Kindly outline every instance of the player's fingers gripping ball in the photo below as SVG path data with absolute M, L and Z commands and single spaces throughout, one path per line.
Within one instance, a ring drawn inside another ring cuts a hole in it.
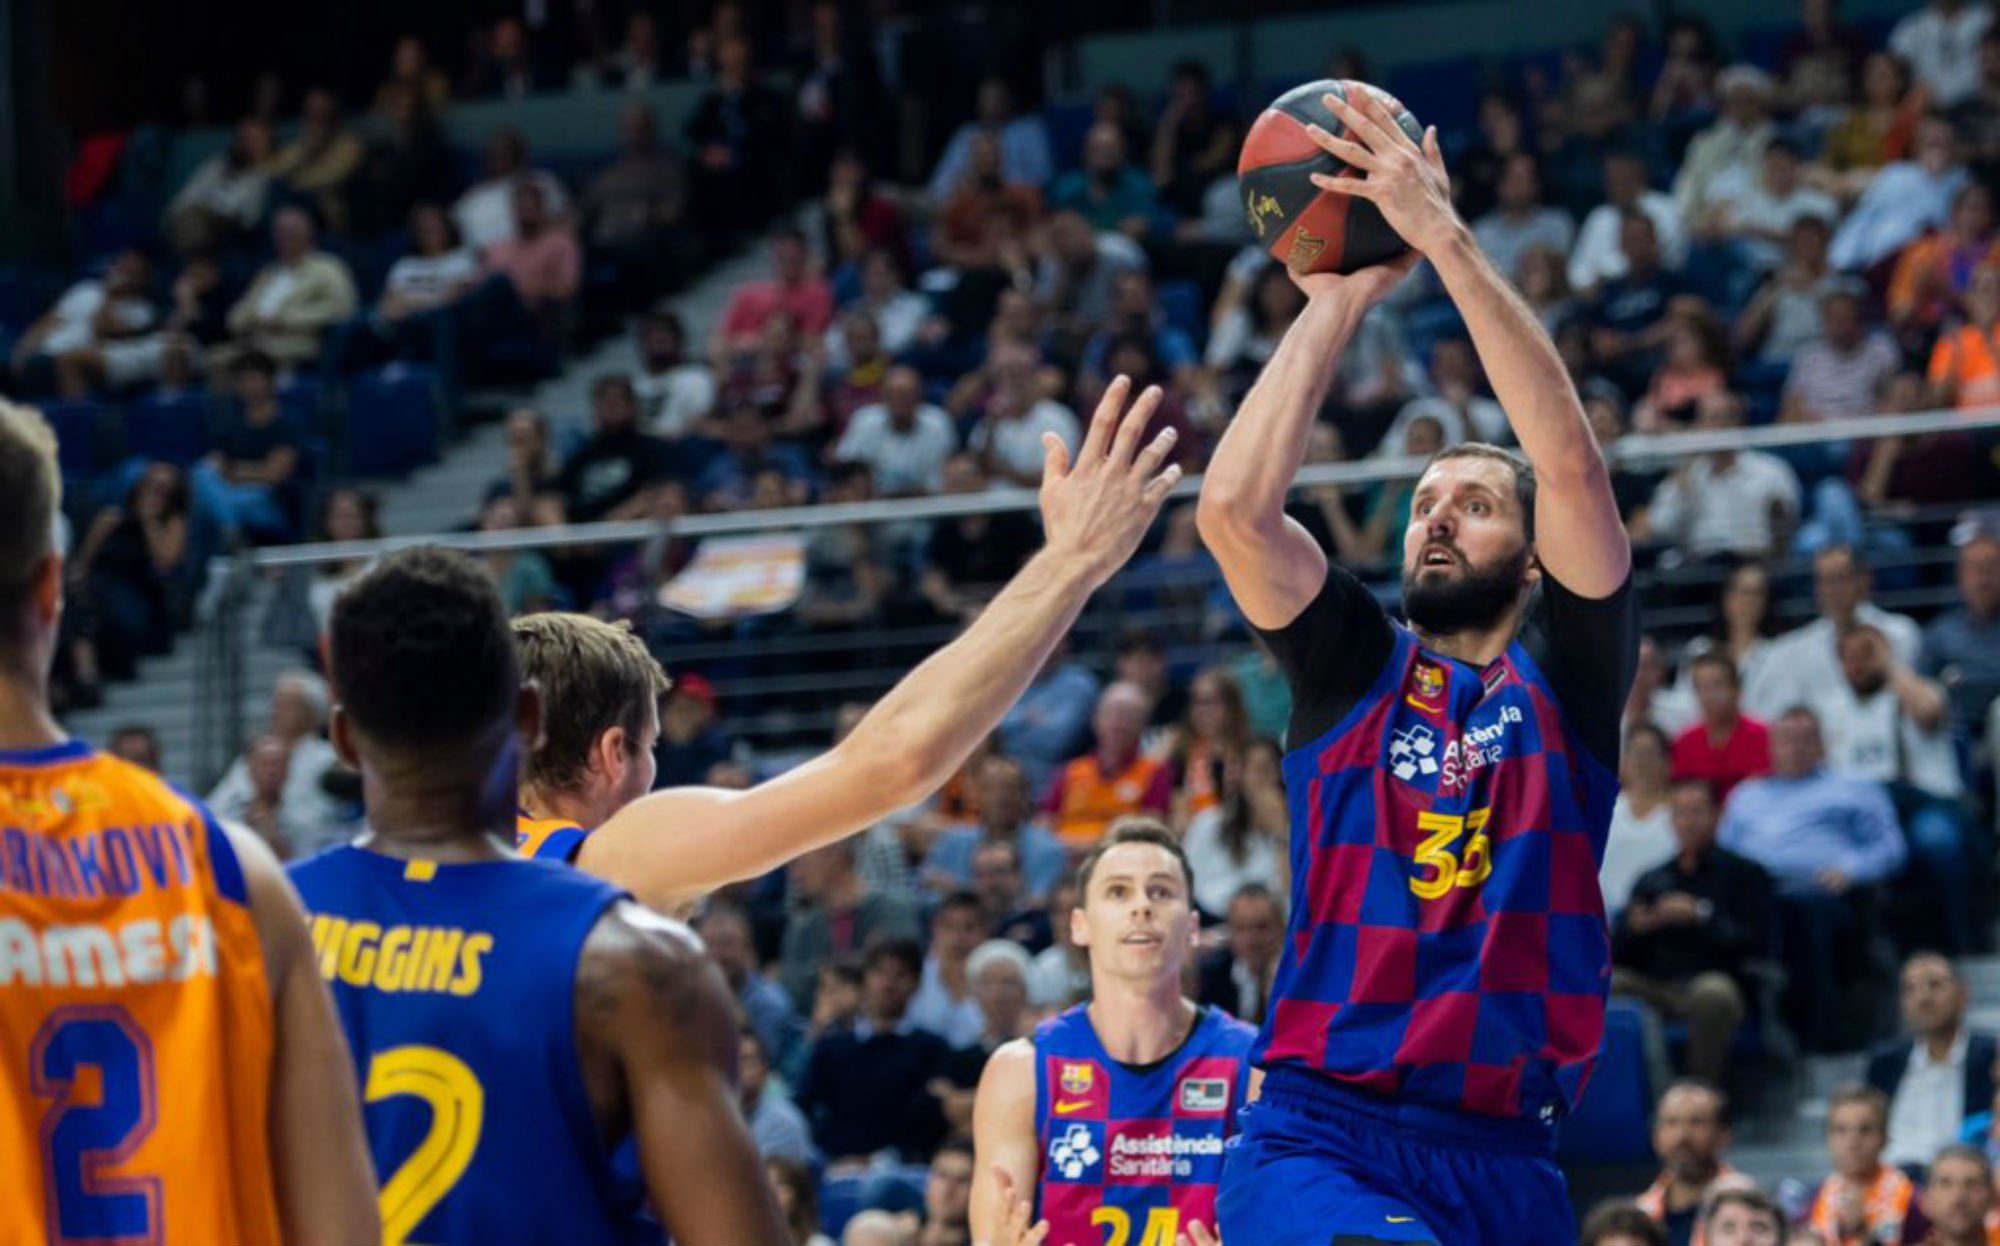
M 1412 114 L 1396 98 L 1370 85 L 1349 80 L 1320 80 L 1297 87 L 1277 98 L 1252 124 L 1239 157 L 1239 182 L 1248 222 L 1260 245 L 1295 272 L 1344 274 L 1400 257 L 1410 249 L 1373 204 L 1359 197 L 1322 191 L 1311 182 L 1311 175 L 1352 176 L 1359 172 L 1323 148 L 1307 134 L 1307 125 L 1316 125 L 1337 138 L 1347 136 L 1346 124 L 1323 101 L 1328 93 L 1346 99 L 1350 93 L 1369 92 L 1382 102 L 1411 141 L 1421 144 L 1424 132 Z

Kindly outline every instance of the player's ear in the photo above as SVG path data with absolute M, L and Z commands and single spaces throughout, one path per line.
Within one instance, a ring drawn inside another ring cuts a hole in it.
M 343 704 L 336 702 L 331 708 L 328 727 L 329 740 L 342 764 L 352 770 L 360 770 L 361 766 L 354 740 L 351 720 L 345 711 Z
M 1089 947 L 1088 926 L 1082 906 L 1080 902 L 1069 910 L 1069 918 L 1072 944 L 1079 947 Z
M 614 781 L 621 779 L 623 768 L 629 764 L 631 755 L 629 734 L 622 725 L 616 725 L 599 734 L 593 749 L 595 765 Z
M 517 698 L 515 717 L 515 729 L 522 742 L 524 753 L 530 755 L 539 750 L 544 742 L 543 704 L 538 683 L 530 678 L 522 682 Z
M 43 629 L 52 633 L 56 630 L 63 606 L 64 562 L 60 555 L 52 552 L 45 556 L 34 573 L 32 599 L 37 618 Z

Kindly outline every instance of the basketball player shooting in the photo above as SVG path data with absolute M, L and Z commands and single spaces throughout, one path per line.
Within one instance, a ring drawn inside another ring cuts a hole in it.
M 1413 142 L 1364 91 L 1357 105 L 1326 98 L 1346 137 L 1313 127 L 1313 141 L 1351 167 L 1351 176 L 1313 178 L 1319 189 L 1371 201 L 1417 255 L 1349 275 L 1293 274 L 1309 298 L 1220 443 L 1202 490 L 1197 519 L 1241 609 L 1284 666 L 1294 696 L 1285 769 L 1292 818 L 1291 925 L 1254 1059 L 1267 1075 L 1226 1162 L 1218 1208 L 1223 1241 L 1245 1246 L 1417 1244 L 1552 1246 L 1577 1240 L 1563 1179 L 1552 1160 L 1552 1128 L 1580 1096 L 1601 1042 L 1610 951 L 1596 874 L 1615 797 L 1619 717 L 1637 655 L 1629 550 L 1604 464 L 1554 345 L 1454 212 L 1434 130 Z M 1366 313 L 1399 283 L 1419 254 L 1430 261 L 1458 310 L 1527 460 L 1479 443 L 1442 450 L 1420 476 L 1403 545 L 1404 624 L 1393 622 L 1357 578 L 1336 565 L 1282 508 L 1340 354 Z

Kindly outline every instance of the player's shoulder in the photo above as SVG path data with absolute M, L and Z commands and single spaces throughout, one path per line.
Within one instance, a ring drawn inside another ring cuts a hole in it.
M 1257 1027 L 1220 1008 L 1208 1007 L 1205 1023 L 1216 1045 L 1233 1051 L 1240 1048 L 1246 1051 L 1255 1041 L 1259 1032 Z
M 614 1029 L 631 1022 L 650 1022 L 670 1029 L 687 1027 L 711 1012 L 729 1015 L 729 997 L 700 939 L 685 923 L 661 915 L 627 898 L 612 898 L 586 935 L 579 953 L 575 981 L 579 1019 L 590 1029 Z
M 1036 1085 L 1037 1050 L 1032 1037 L 1015 1038 L 996 1048 L 985 1064 L 979 1082 L 979 1095 L 986 1099 L 1022 1097 L 1032 1100 Z

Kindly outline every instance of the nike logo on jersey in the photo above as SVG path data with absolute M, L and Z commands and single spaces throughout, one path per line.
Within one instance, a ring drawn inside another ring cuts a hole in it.
M 1068 1115 L 1085 1109 L 1090 1106 L 1090 1100 L 1059 1100 L 1052 1106 L 1056 1115 Z
M 1390 1215 L 1385 1217 L 1386 1222 L 1393 1225 L 1399 1225 L 1413 1223 L 1415 1218 L 1408 1216 L 1398 1216 Z

